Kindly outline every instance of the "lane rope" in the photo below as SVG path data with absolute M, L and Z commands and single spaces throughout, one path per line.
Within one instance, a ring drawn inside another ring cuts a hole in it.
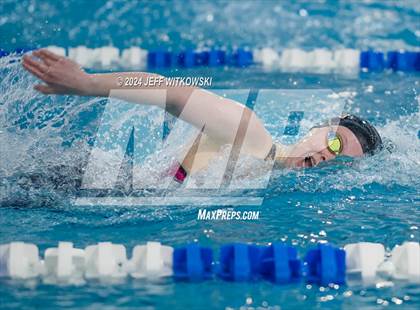
M 341 73 L 350 73 L 362 71 L 381 71 L 386 70 L 408 72 L 420 71 L 420 51 L 384 51 L 348 49 L 347 48 L 332 50 L 320 48 L 309 51 L 295 48 L 278 51 L 269 47 L 258 49 L 239 48 L 230 50 L 216 48 L 196 50 L 190 49 L 176 52 L 172 51 L 158 50 L 149 51 L 135 46 L 120 50 L 112 46 L 107 46 L 96 48 L 89 48 L 85 46 L 70 47 L 48 46 L 47 49 L 59 55 L 68 57 L 86 68 L 101 69 L 159 69 L 182 68 L 211 67 L 240 67 L 259 66 L 268 70 L 278 70 L 286 72 Z M 0 58 L 11 54 L 21 54 L 34 50 L 29 48 L 20 48 L 10 51 L 0 49 Z
M 176 280 L 197 282 L 217 278 L 227 281 L 255 281 L 266 280 L 279 284 L 295 283 L 303 281 L 324 286 L 335 284 L 348 284 L 355 280 L 373 284 L 376 279 L 403 280 L 413 283 L 420 283 L 420 246 L 418 242 L 406 242 L 396 246 L 388 254 L 382 244 L 365 242 L 353 243 L 340 248 L 328 243 L 319 243 L 313 248 L 309 249 L 303 257 L 299 257 L 296 247 L 283 243 L 274 243 L 267 245 L 236 243 L 222 245 L 216 260 L 215 254 L 211 248 L 194 243 L 175 248 L 156 242 L 150 242 L 133 247 L 131 258 L 127 258 L 127 251 L 124 245 L 104 242 L 88 246 L 84 249 L 75 248 L 72 242 L 59 242 L 57 247 L 47 248 L 42 259 L 36 244 L 20 242 L 12 242 L 0 245 L 0 277 L 24 280 L 38 278 L 45 283 L 56 284 L 77 284 L 96 279 L 123 279 L 129 277 L 151 279 L 166 277 L 171 277 Z

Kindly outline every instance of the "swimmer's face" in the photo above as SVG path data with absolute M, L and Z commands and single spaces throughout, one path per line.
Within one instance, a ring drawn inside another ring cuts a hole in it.
M 311 129 L 307 136 L 305 137 L 296 144 L 292 146 L 285 161 L 285 165 L 288 167 L 294 167 L 303 168 L 316 166 L 322 162 L 334 159 L 337 155 L 332 152 L 328 149 L 328 134 L 330 131 L 334 131 L 341 137 L 342 145 L 341 155 L 352 157 L 358 157 L 363 155 L 362 147 L 356 136 L 348 128 L 341 126 L 326 126 L 328 127 L 315 128 Z

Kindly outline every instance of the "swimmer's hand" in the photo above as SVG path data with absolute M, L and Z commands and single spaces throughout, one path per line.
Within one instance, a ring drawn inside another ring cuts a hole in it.
M 59 56 L 45 49 L 41 49 L 33 52 L 32 55 L 24 55 L 22 63 L 23 67 L 29 72 L 45 83 L 41 84 L 34 85 L 34 89 L 44 94 L 60 94 L 83 95 L 90 95 L 91 89 L 91 76 L 82 70 L 78 64 L 67 58 Z

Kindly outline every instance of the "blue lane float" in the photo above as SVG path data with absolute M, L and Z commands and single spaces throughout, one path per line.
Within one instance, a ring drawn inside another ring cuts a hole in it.
M 151 69 L 168 68 L 172 67 L 174 62 L 173 54 L 169 52 L 161 51 L 152 51 L 148 53 L 147 62 L 147 67 Z
M 196 66 L 196 60 L 197 54 L 192 50 L 187 50 L 183 52 L 180 52 L 177 57 L 178 61 L 178 64 L 182 67 L 186 68 L 190 68 Z
M 198 58 L 199 60 L 200 61 L 196 62 L 197 66 L 206 66 L 211 67 L 222 66 L 226 64 L 226 51 L 222 50 L 218 50 L 212 49 L 211 50 L 199 52 L 198 54 Z
M 265 279 L 275 283 L 282 284 L 298 282 L 302 275 L 302 267 L 301 262 L 297 257 L 297 249 L 282 243 L 275 243 L 269 246 L 260 246 L 236 243 L 223 246 L 220 251 L 219 265 L 217 270 L 217 274 L 221 279 L 229 281 L 254 281 L 260 279 Z
M 283 284 L 297 282 L 301 279 L 302 273 L 302 265 L 297 256 L 297 251 L 294 247 L 281 243 L 275 243 L 270 246 L 262 248 L 260 262 L 260 273 L 262 277 L 274 283 Z
M 345 284 L 346 266 L 346 252 L 329 244 L 319 244 L 316 249 L 309 250 L 304 259 L 306 266 L 306 278 L 309 283 L 315 283 L 321 285 L 327 285 L 331 283 L 340 284 Z
M 92 48 L 81 46 L 66 48 L 55 46 L 50 46 L 46 48 L 62 56 L 67 56 L 85 68 L 112 69 L 122 68 L 155 70 L 177 68 L 214 67 L 221 66 L 242 68 L 254 65 L 261 66 L 265 69 L 274 70 L 280 70 L 286 72 L 303 72 L 326 73 L 333 72 L 337 73 L 356 72 L 360 70 L 377 72 L 387 70 L 406 72 L 420 71 L 420 51 L 385 51 L 346 49 L 331 50 L 319 48 L 312 51 L 307 51 L 295 48 L 278 51 L 271 48 L 249 49 L 245 48 L 229 49 L 220 49 L 214 48 L 195 50 L 190 48 L 182 51 L 176 51 L 156 50 L 148 51 L 135 46 L 120 50 L 111 46 Z M 34 49 L 25 47 L 12 50 L 0 50 L 0 58 L 12 54 L 23 54 Z
M 394 71 L 410 72 L 411 71 L 420 71 L 420 52 L 400 51 L 390 51 L 385 54 L 385 53 L 370 50 L 362 52 L 360 57 L 361 68 L 366 70 L 373 71 L 380 71 L 386 69 L 391 69 Z
M 369 50 L 370 51 L 365 51 L 361 52 L 360 59 L 360 67 L 363 69 L 367 69 L 371 71 L 380 71 L 384 69 L 385 68 L 385 64 L 384 53 L 380 52 L 377 52 Z
M 240 48 L 231 53 L 229 58 L 228 59 L 228 65 L 239 67 L 245 67 L 249 66 L 253 64 L 253 56 L 251 51 Z
M 419 65 L 420 67 L 420 53 L 412 52 L 396 52 L 394 58 L 395 56 L 395 61 L 392 62 L 390 68 L 391 68 L 397 71 L 411 71 L 420 70 Z
M 9 56 L 9 52 L 5 50 L 1 49 L 0 50 L 0 58 L 3 57 L 7 56 L 8 54 Z
M 257 279 L 259 275 L 259 262 L 261 250 L 261 247 L 254 245 L 241 244 L 237 243 L 238 244 L 229 244 L 221 247 L 220 251 L 219 266 L 216 274 L 222 279 L 230 281 L 248 281 Z
M 173 267 L 174 275 L 175 279 L 179 280 L 192 281 L 198 281 L 212 278 L 213 274 L 212 270 L 213 254 L 212 250 L 210 248 L 202 247 L 195 243 L 193 243 L 180 248 L 175 248 L 173 255 Z

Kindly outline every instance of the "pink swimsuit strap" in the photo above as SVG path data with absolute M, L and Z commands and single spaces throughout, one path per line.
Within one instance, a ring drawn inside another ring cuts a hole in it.
M 183 183 L 186 178 L 188 174 L 186 170 L 183 168 L 181 164 L 177 163 L 175 163 L 170 169 L 169 168 L 168 175 L 173 176 L 174 180 L 178 182 L 179 183 Z

